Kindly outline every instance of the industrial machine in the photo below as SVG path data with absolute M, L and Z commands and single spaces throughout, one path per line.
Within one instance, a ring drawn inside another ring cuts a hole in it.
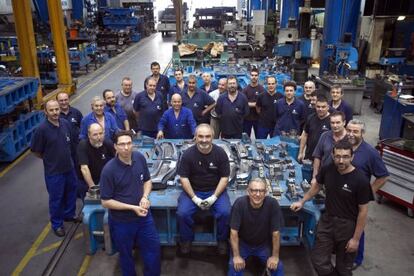
M 158 17 L 159 22 L 157 26 L 157 31 L 162 33 L 162 36 L 168 35 L 168 33 L 172 32 L 176 32 L 176 15 L 175 10 L 173 6 L 169 6 L 171 7 L 168 7 L 164 10 L 159 12 Z M 183 3 L 182 12 L 181 24 L 182 28 L 182 32 L 187 33 L 188 31 L 188 23 L 189 25 L 188 16 L 188 10 L 187 3 Z
M 235 7 L 231 7 L 221 6 L 223 7 L 201 8 L 197 8 L 194 14 L 195 19 L 194 26 L 196 28 L 208 28 L 212 29 L 218 33 L 222 33 L 226 24 L 234 22 L 236 18 L 237 11 Z

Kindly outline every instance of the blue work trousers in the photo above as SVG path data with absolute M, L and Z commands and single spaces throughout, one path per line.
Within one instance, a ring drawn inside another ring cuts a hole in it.
M 113 219 L 109 219 L 109 224 L 112 238 L 116 248 L 119 252 L 121 270 L 123 276 L 133 276 L 137 275 L 135 269 L 135 261 L 133 255 L 133 248 L 138 247 L 144 265 L 143 274 L 145 276 L 159 276 L 161 264 L 160 259 L 161 253 L 159 236 L 150 211 L 146 217 L 139 217 L 139 221 L 129 222 L 124 222 L 114 221 Z
M 89 189 L 89 187 L 86 182 L 82 179 L 78 179 L 77 184 L 77 197 L 81 199 L 83 201 Z
M 258 126 L 258 129 L 256 139 L 267 139 L 268 135 L 271 137 L 272 137 L 273 132 L 273 128 L 269 128 Z
M 252 128 L 253 128 L 255 135 L 256 139 L 257 138 L 258 132 L 258 121 L 256 120 L 252 121 L 248 120 L 244 120 L 243 125 L 243 132 L 248 134 L 249 137 L 251 137 L 251 132 Z
M 196 205 L 193 202 L 186 192 L 182 192 L 178 199 L 177 214 L 178 225 L 179 227 L 180 239 L 182 242 L 187 241 L 193 241 L 194 235 L 192 228 L 194 223 L 193 216 L 200 208 Z M 225 190 L 218 198 L 214 204 L 210 208 L 211 212 L 217 221 L 217 241 L 224 241 L 228 240 L 229 234 L 229 222 L 231 207 L 229 196 Z M 196 196 L 202 199 L 205 199 L 212 195 L 213 195 L 214 191 L 203 192 L 195 191 Z
M 365 237 L 365 233 L 363 232 L 362 234 L 359 242 L 359 246 L 356 258 L 355 257 L 354 263 L 358 264 L 356 265 L 361 265 L 363 261 L 364 257 L 364 249 Z
M 45 176 L 45 180 L 47 189 L 49 196 L 49 211 L 52 228 L 54 231 L 58 228 L 63 226 L 63 220 L 72 218 L 75 216 L 76 206 L 76 201 L 77 179 L 74 169 L 70 171 L 65 173 L 63 173 L 49 176 Z
M 270 247 L 265 245 L 254 247 L 248 245 L 241 241 L 239 243 L 239 248 L 240 256 L 245 260 L 251 256 L 255 256 L 259 258 L 262 263 L 266 265 L 268 259 L 271 255 L 271 251 Z M 230 251 L 229 268 L 228 272 L 228 276 L 242 276 L 244 270 L 240 271 L 235 271 L 233 261 L 233 253 L 231 249 Z M 275 276 L 284 276 L 283 263 L 279 260 L 278 266 L 277 266 L 276 270 L 270 270 L 270 275 Z

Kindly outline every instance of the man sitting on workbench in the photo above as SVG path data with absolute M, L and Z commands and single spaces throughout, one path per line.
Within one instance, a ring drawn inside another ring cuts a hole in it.
M 229 231 L 229 221 L 231 205 L 226 189 L 228 182 L 230 171 L 228 156 L 222 148 L 212 143 L 214 135 L 214 131 L 209 124 L 201 124 L 196 128 L 195 135 L 196 145 L 187 149 L 182 155 L 178 171 L 183 191 L 178 199 L 177 215 L 180 237 L 180 250 L 182 254 L 186 254 L 190 253 L 191 247 L 191 243 L 194 237 L 192 227 L 194 223 L 193 216 L 198 210 L 211 210 L 217 222 L 218 253 L 223 255 L 227 253 L 227 242 Z

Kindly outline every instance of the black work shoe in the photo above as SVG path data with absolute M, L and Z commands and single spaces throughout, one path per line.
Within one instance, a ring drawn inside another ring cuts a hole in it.
M 72 222 L 77 223 L 82 222 L 82 218 L 77 216 L 70 218 L 65 218 L 64 221 L 67 222 Z
M 180 253 L 184 255 L 188 255 L 190 253 L 191 249 L 191 243 L 190 241 L 186 241 L 184 242 L 180 242 Z
M 219 255 L 224 255 L 228 254 L 228 248 L 227 241 L 218 241 L 217 250 Z
M 59 227 L 59 228 L 53 230 L 55 235 L 59 237 L 64 237 L 65 235 L 65 231 L 63 227 Z

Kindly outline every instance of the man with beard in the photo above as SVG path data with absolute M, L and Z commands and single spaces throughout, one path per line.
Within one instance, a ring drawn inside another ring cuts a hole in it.
M 191 110 L 185 107 L 182 107 L 182 102 L 181 95 L 178 94 L 174 94 L 171 99 L 171 108 L 164 112 L 159 122 L 158 127 L 157 139 L 192 139 L 196 128 L 196 123 L 193 116 Z
M 124 77 L 121 82 L 121 89 L 116 95 L 116 102 L 118 102 L 124 110 L 126 112 L 129 123 L 130 129 L 137 131 L 137 123 L 135 115 L 133 109 L 133 103 L 135 98 L 138 93 L 138 92 L 133 90 L 132 87 L 133 84 L 131 79 L 128 77 Z
M 258 95 L 256 106 L 257 113 L 259 114 L 258 129 L 256 136 L 257 139 L 265 139 L 269 136 L 272 137 L 273 129 L 276 123 L 276 106 L 279 99 L 284 96 L 280 93 L 276 92 L 276 88 L 277 82 L 275 76 L 269 76 L 266 81 L 267 83 L 267 92 L 262 93 Z
M 318 193 L 323 185 L 326 191 L 325 210 L 318 223 L 315 244 L 312 250 L 311 258 L 313 266 L 319 275 L 325 275 L 334 276 L 339 275 L 344 276 L 348 276 L 352 275 L 352 267 L 355 256 L 358 249 L 359 241 L 364 229 L 367 220 L 368 206 L 372 192 L 369 182 L 364 173 L 353 166 L 351 162 L 353 158 L 353 153 L 352 146 L 347 140 L 343 140 L 335 144 L 332 153 L 334 162 L 321 169 L 310 189 L 304 196 L 301 201 L 293 203 L 290 208 L 295 212 L 300 210 L 306 202 Z M 335 267 L 331 261 L 332 252 L 336 255 Z
M 125 112 L 119 103 L 116 102 L 116 99 L 113 91 L 109 89 L 105 89 L 103 92 L 103 97 L 106 103 L 104 110 L 106 112 L 110 114 L 115 118 L 117 125 L 118 128 L 122 130 L 128 130 L 130 129 L 129 124 L 126 113 Z
M 109 160 L 113 158 L 115 154 L 112 142 L 104 139 L 104 133 L 102 127 L 96 123 L 92 123 L 88 129 L 88 140 L 85 139 L 80 142 L 77 148 L 77 151 L 81 175 L 81 179 L 78 183 L 78 197 L 82 199 L 84 198 L 87 191 L 92 187 L 99 184 L 100 176 L 102 170 L 104 166 Z
M 317 100 L 316 105 L 316 113 L 313 114 L 308 118 L 301 136 L 299 151 L 298 160 L 300 162 L 305 159 L 313 160 L 312 154 L 315 148 L 318 143 L 319 139 L 323 132 L 330 130 L 330 125 L 328 100 L 324 96 L 320 95 Z
M 225 78 L 221 78 L 218 83 L 218 88 L 208 94 L 217 102 L 219 96 L 226 92 L 227 88 L 227 79 Z M 210 124 L 214 131 L 214 139 L 218 139 L 220 135 L 220 125 L 218 116 L 215 110 L 216 109 L 214 109 L 210 112 L 211 116 Z
M 250 72 L 250 83 L 241 91 L 246 97 L 248 101 L 249 107 L 249 114 L 244 118 L 243 132 L 246 133 L 250 138 L 252 127 L 255 133 L 255 137 L 258 138 L 258 122 L 259 116 L 256 110 L 256 103 L 259 95 L 263 94 L 265 90 L 263 86 L 258 83 L 259 75 L 259 71 L 257 68 L 253 68 Z
M 98 123 L 104 130 L 105 138 L 111 140 L 113 136 L 119 129 L 116 122 L 115 118 L 109 113 L 104 111 L 105 102 L 100 96 L 96 96 L 92 98 L 91 106 L 92 112 L 84 117 L 81 123 L 81 128 L 79 137 L 82 141 L 82 139 L 87 139 L 87 131 L 89 126 L 93 123 Z
M 52 229 L 57 237 L 61 237 L 65 236 L 63 221 L 76 221 L 75 215 L 76 205 L 76 174 L 74 168 L 74 163 L 72 159 L 73 153 L 76 150 L 74 141 L 77 140 L 68 121 L 60 117 L 60 109 L 57 100 L 48 100 L 45 105 L 45 110 L 46 120 L 38 126 L 33 135 L 31 143 L 31 150 L 35 155 L 43 160 L 45 181 L 49 197 L 49 212 Z
M 170 91 L 170 83 L 168 78 L 166 75 L 160 74 L 160 65 L 158 62 L 154 61 L 155 62 L 152 62 L 150 66 L 152 74 L 145 79 L 144 84 L 144 89 L 146 89 L 147 81 L 151 78 L 155 79 L 156 85 L 156 91 L 160 92 L 163 97 L 164 104 L 165 103 L 167 103 L 168 99 L 168 95 Z
M 353 146 L 354 156 L 352 163 L 355 167 L 361 170 L 365 174 L 369 181 L 371 181 L 371 177 L 374 176 L 374 180 L 371 185 L 374 194 L 385 184 L 389 174 L 381 157 L 376 149 L 363 140 L 363 135 L 365 132 L 365 123 L 357 119 L 353 119 L 346 125 L 347 137 L 352 146 Z M 362 264 L 364 256 L 364 232 L 359 243 L 358 253 L 354 262 L 354 268 L 356 268 Z
M 178 199 L 177 216 L 180 238 L 180 250 L 182 254 L 188 254 L 191 249 L 191 243 L 194 237 L 192 228 L 194 223 L 193 216 L 198 210 L 210 210 L 217 221 L 218 254 L 227 254 L 227 242 L 229 231 L 229 220 L 231 204 L 226 189 L 228 182 L 230 171 L 229 161 L 227 155 L 223 149 L 212 142 L 214 135 L 212 128 L 207 124 L 202 124 L 197 127 L 195 134 L 195 140 L 196 144 L 183 152 L 178 170 L 183 191 Z
M 137 115 L 138 119 L 138 129 L 141 133 L 141 135 L 150 136 L 148 137 L 156 138 L 157 132 L 157 127 L 160 119 L 165 109 L 166 105 L 160 92 L 156 91 L 156 80 L 150 77 L 147 81 L 147 86 L 146 90 L 142 92 L 137 95 L 134 101 L 134 109 Z
M 188 81 L 188 89 L 181 94 L 182 98 L 183 106 L 189 108 L 192 112 L 197 124 L 206 123 L 210 123 L 210 117 L 209 112 L 214 108 L 215 104 L 214 99 L 210 97 L 207 93 L 197 87 L 197 81 L 195 75 L 190 75 Z
M 344 95 L 342 88 L 340 85 L 333 85 L 330 92 L 332 101 L 329 103 L 332 110 L 330 111 L 340 111 L 344 113 L 345 115 L 345 125 L 351 120 L 353 119 L 353 112 L 352 108 L 346 101 L 342 99 Z
M 200 89 L 204 90 L 205 92 L 209 94 L 211 92 L 217 89 L 218 87 L 216 83 L 212 82 L 212 77 L 210 73 L 206 72 L 205 71 L 202 75 L 203 83 L 200 87 Z
M 221 132 L 221 137 L 227 139 L 241 139 L 242 135 L 244 119 L 249 113 L 249 107 L 247 98 L 241 93 L 239 93 L 237 89 L 238 85 L 237 80 L 234 76 L 229 76 L 227 82 L 227 92 L 222 94 L 217 100 L 217 104 L 215 109 L 217 114 L 219 117 Z

